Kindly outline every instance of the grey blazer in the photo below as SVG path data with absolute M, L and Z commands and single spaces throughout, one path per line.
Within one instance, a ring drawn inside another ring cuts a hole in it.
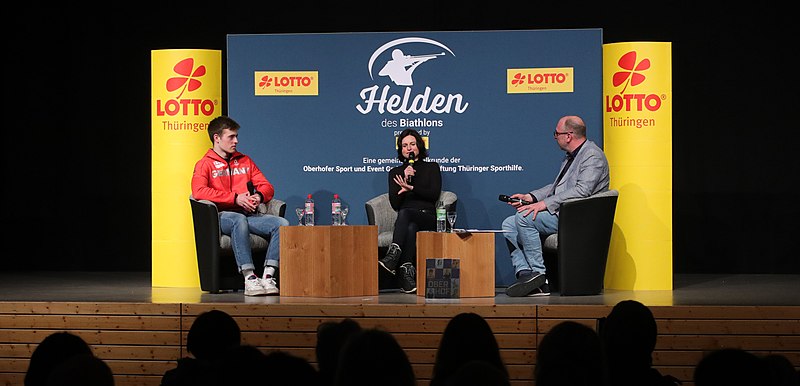
M 530 192 L 538 201 L 544 201 L 549 212 L 557 215 L 561 203 L 569 199 L 587 197 L 608 190 L 609 186 L 609 166 L 604 152 L 594 142 L 587 140 L 582 146 L 573 162 L 556 187 L 555 180 L 550 184 Z M 567 161 L 566 155 L 559 169 L 559 175 Z

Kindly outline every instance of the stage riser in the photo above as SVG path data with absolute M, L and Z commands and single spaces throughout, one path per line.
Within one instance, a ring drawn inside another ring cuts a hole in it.
M 118 386 L 158 386 L 162 373 L 175 366 L 178 358 L 188 355 L 185 349 L 186 335 L 196 315 L 211 309 L 220 309 L 234 316 L 242 330 L 244 343 L 259 347 L 262 351 L 283 350 L 302 357 L 315 364 L 316 327 L 323 322 L 352 318 L 366 328 L 380 328 L 392 332 L 408 355 L 421 386 L 428 384 L 441 334 L 452 317 L 463 312 L 474 312 L 485 317 L 495 333 L 514 386 L 532 385 L 537 343 L 553 327 L 564 320 L 574 320 L 596 329 L 597 320 L 610 312 L 612 306 L 594 305 L 411 304 L 327 304 L 310 301 L 297 302 L 281 299 L 282 304 L 208 304 L 0 302 L 0 385 L 21 385 L 32 352 L 40 341 L 53 332 L 66 330 L 81 336 L 112 369 Z M 660 330 L 653 364 L 663 373 L 671 374 L 690 386 L 694 367 L 706 352 L 723 347 L 737 347 L 762 355 L 773 353 L 784 355 L 800 369 L 800 307 L 782 306 L 751 307 L 743 306 L 651 306 Z

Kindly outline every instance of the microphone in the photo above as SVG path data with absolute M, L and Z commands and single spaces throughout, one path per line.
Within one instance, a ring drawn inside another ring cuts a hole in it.
M 256 192 L 256 190 L 252 181 L 248 181 L 247 184 L 248 191 L 250 195 L 254 195 Z
M 408 163 L 413 169 L 415 160 L 414 161 L 415 155 L 415 153 L 414 152 L 410 152 L 408 156 Z M 412 185 L 412 177 L 414 176 L 408 176 L 407 180 L 407 184 Z
M 507 202 L 518 202 L 522 204 L 523 205 L 527 205 L 532 203 L 529 201 L 517 198 L 511 198 L 510 196 L 501 194 L 498 198 L 500 201 Z
M 256 190 L 254 185 L 252 181 L 248 181 L 247 184 L 248 191 L 251 196 L 257 194 L 257 190 Z M 256 207 L 255 212 L 258 212 L 259 208 L 260 207 Z M 262 197 L 261 197 L 262 199 L 264 198 Z

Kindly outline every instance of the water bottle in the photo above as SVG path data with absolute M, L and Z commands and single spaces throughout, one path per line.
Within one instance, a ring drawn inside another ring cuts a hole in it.
M 436 216 L 437 232 L 447 232 L 446 219 L 446 209 L 444 203 L 441 201 L 437 201 L 436 208 Z
M 305 201 L 305 207 L 304 222 L 306 226 L 314 226 L 314 202 L 312 198 L 312 194 L 308 194 L 308 195 Z
M 337 226 L 342 225 L 341 208 L 341 202 L 338 194 L 334 194 L 333 199 L 331 203 L 331 209 L 332 225 Z

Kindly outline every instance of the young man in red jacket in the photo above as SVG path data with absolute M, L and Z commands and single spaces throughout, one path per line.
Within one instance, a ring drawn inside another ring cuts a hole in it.
M 220 211 L 219 220 L 222 233 L 230 236 L 232 247 L 239 270 L 244 275 L 246 296 L 274 295 L 280 294 L 274 277 L 279 264 L 279 227 L 289 225 L 288 219 L 272 215 L 257 215 L 256 211 L 259 204 L 268 202 L 274 195 L 274 188 L 251 158 L 237 151 L 239 123 L 226 116 L 220 116 L 209 122 L 208 133 L 213 146 L 195 165 L 191 184 L 193 198 L 200 200 L 208 200 L 215 203 Z M 255 272 L 250 243 L 250 233 L 256 234 L 270 241 L 265 258 L 263 275 L 260 279 Z

